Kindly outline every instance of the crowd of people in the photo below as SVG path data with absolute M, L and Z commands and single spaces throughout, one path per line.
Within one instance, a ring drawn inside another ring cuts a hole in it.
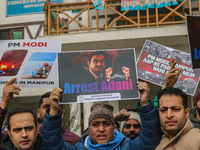
M 25 108 L 15 108 L 8 112 L 8 106 L 12 100 L 14 95 L 18 95 L 21 88 L 13 84 L 16 80 L 16 78 L 11 79 L 4 87 L 2 101 L 0 105 L 0 127 L 1 129 L 7 114 L 7 127 L 8 131 L 1 130 L 0 140 L 1 142 L 0 148 L 3 150 L 76 150 L 131 150 L 164 150 L 162 149 L 169 150 L 173 149 L 180 150 L 186 149 L 196 150 L 200 150 L 200 91 L 196 92 L 193 99 L 194 109 L 191 111 L 187 105 L 188 99 L 187 95 L 182 90 L 171 87 L 175 84 L 182 69 L 180 68 L 175 68 L 176 62 L 173 58 L 172 60 L 172 64 L 170 69 L 166 76 L 165 83 L 153 101 L 149 100 L 150 89 L 147 83 L 142 81 L 137 81 L 137 87 L 140 94 L 140 101 L 136 104 L 137 112 L 129 111 L 123 109 L 117 113 L 113 114 L 114 107 L 108 103 L 104 102 L 95 102 L 91 108 L 91 113 L 88 119 L 89 126 L 87 132 L 81 137 L 67 130 L 62 122 L 64 111 L 59 103 L 63 90 L 59 88 L 55 88 L 50 92 L 44 94 L 40 97 L 37 111 L 35 114 L 32 110 Z M 41 123 L 38 128 L 37 122 Z M 121 125 L 118 129 L 117 125 Z M 98 63 L 105 63 L 101 61 Z

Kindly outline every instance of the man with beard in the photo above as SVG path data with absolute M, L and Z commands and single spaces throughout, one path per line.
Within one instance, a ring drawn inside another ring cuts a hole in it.
M 187 96 L 183 91 L 177 88 L 169 87 L 160 91 L 157 96 L 158 100 L 158 108 L 161 127 L 162 130 L 164 134 L 161 139 L 160 143 L 157 147 L 156 150 L 173 150 L 171 149 L 181 150 L 185 149 L 186 150 L 199 150 L 200 148 L 200 131 L 198 128 L 194 128 L 189 118 L 190 109 L 187 106 L 188 97 Z
M 129 114 L 130 112 L 130 114 L 129 118 L 125 121 L 121 121 L 120 129 L 122 130 L 120 130 L 126 137 L 130 137 L 132 140 L 139 136 L 139 135 L 141 128 L 141 122 L 140 117 L 138 113 L 132 111 L 128 111 Z
M 193 98 L 193 104 L 195 109 L 190 112 L 190 116 L 189 117 L 192 123 L 195 128 L 199 128 L 200 130 L 200 91 L 199 90 L 197 91 L 196 92 Z

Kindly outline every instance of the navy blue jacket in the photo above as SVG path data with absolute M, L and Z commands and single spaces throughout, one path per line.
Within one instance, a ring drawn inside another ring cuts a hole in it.
M 126 136 L 120 144 L 120 150 L 153 150 L 156 148 L 160 141 L 162 133 L 160 129 L 160 127 L 158 113 L 152 102 L 150 102 L 147 106 L 141 107 L 139 103 L 136 106 L 139 111 L 139 112 L 141 119 L 142 125 L 140 135 L 136 139 L 132 140 Z M 49 115 L 49 108 L 46 112 L 45 117 L 43 124 L 44 124 L 43 129 L 43 141 L 45 146 L 45 150 L 86 150 L 88 149 L 84 146 L 85 142 L 83 137 L 82 141 L 73 146 L 65 142 L 64 141 L 62 137 L 61 128 L 62 123 L 61 114 L 62 116 L 61 110 L 58 115 L 54 116 Z

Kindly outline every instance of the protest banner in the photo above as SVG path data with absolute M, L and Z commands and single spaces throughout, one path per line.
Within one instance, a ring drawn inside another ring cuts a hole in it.
M 191 61 L 190 54 L 188 53 L 173 49 L 154 42 L 147 40 L 146 41 L 141 52 L 137 63 L 138 73 L 138 78 L 152 83 L 161 86 L 164 84 L 166 73 L 170 70 L 171 60 L 173 57 L 177 62 L 177 63 L 175 67 L 180 67 L 183 69 L 180 75 L 178 80 L 174 86 L 175 87 L 179 88 L 185 92 L 189 95 L 194 95 L 194 91 L 195 92 L 198 85 L 199 80 L 199 76 L 200 70 L 193 70 L 191 65 Z
M 190 47 L 191 56 L 192 60 L 192 67 L 193 69 L 197 69 L 200 68 L 200 44 L 199 40 L 200 30 L 200 16 L 187 16 L 187 21 L 188 35 Z
M 11 78 L 17 77 L 17 81 L 14 83 L 22 88 L 52 88 L 58 86 L 57 63 L 57 52 L 61 52 L 61 40 L 1 40 L 0 43 L 1 47 L 0 54 L 0 84 L 2 88 Z
M 139 95 L 138 90 L 136 85 L 137 79 L 136 67 L 135 56 L 135 49 L 119 49 L 117 50 L 110 50 L 88 51 L 80 51 L 72 52 L 58 53 L 58 59 L 59 81 L 59 86 L 63 91 L 62 96 L 61 103 L 71 103 L 75 102 L 82 103 L 86 102 L 103 101 L 108 101 L 130 99 L 138 99 Z

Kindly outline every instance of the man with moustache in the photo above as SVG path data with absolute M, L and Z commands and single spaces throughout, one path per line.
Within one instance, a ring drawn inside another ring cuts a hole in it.
M 139 136 L 141 129 L 141 121 L 140 117 L 138 113 L 132 111 L 128 111 L 129 114 L 130 112 L 130 115 L 126 121 L 121 121 L 120 126 L 121 131 L 120 129 L 120 131 L 127 137 L 129 137 L 133 140 L 137 137 Z
M 158 100 L 159 117 L 160 119 L 161 128 L 163 131 L 164 135 L 163 135 L 160 143 L 157 147 L 156 150 L 170 150 L 174 149 L 179 150 L 199 150 L 200 148 L 200 130 L 196 128 L 194 128 L 189 118 L 190 109 L 187 106 L 187 102 L 188 98 L 186 94 L 181 90 L 177 88 L 170 87 L 164 89 L 159 92 L 157 96 Z
M 90 77 L 86 80 L 93 81 L 99 81 L 104 79 L 105 77 L 105 72 L 104 74 L 105 66 L 105 60 L 106 62 L 105 54 L 104 52 L 100 52 L 96 51 L 94 52 L 89 55 L 87 64 L 89 69 L 88 74 L 89 72 L 88 76 Z
M 139 149 L 143 150 L 147 149 L 150 150 L 154 150 L 158 143 L 159 143 L 161 134 L 157 111 L 152 102 L 148 101 L 148 97 L 150 90 L 148 86 L 145 82 L 138 82 L 137 85 L 140 92 L 140 101 L 137 105 L 138 110 L 141 116 L 143 123 L 142 129 L 140 133 L 139 137 L 134 140 L 129 139 L 131 138 L 126 137 L 121 133 L 115 130 L 113 111 L 114 107 L 107 103 L 95 103 L 91 108 L 91 113 L 88 120 L 89 124 L 89 134 L 82 138 L 82 141 L 73 146 L 63 141 L 60 130 L 61 122 L 61 118 L 62 114 L 59 108 L 59 101 L 63 90 L 59 88 L 55 88 L 50 95 L 51 107 L 46 111 L 45 115 L 43 131 L 43 141 L 45 146 L 45 150 L 76 150 L 80 149 L 85 150 L 99 150 L 97 149 L 106 150 L 110 149 L 115 150 L 130 150 Z

